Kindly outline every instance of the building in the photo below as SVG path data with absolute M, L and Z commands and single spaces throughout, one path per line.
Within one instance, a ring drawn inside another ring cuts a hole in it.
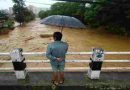
M 12 16 L 13 12 L 13 7 L 9 7 L 9 14 L 11 14 Z

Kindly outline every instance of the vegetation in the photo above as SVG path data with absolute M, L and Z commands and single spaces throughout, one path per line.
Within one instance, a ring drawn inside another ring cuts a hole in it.
M 95 27 L 104 26 L 106 29 L 107 30 L 111 32 L 117 33 L 123 35 L 121 34 L 126 34 L 130 35 L 130 31 L 128 30 L 130 21 L 130 18 L 128 17 L 130 13 L 129 14 L 130 10 L 129 4 L 130 6 L 129 0 L 116 0 L 110 1 L 104 0 L 100 0 L 101 2 L 101 4 L 92 4 L 91 7 L 86 9 L 85 15 L 85 19 L 93 28 L 93 26 Z
M 14 27 L 14 20 L 13 20 L 8 16 L 10 15 L 3 10 L 0 10 L 0 28 L 6 28 L 8 29 L 6 30 L 11 29 L 15 28 Z M 3 32 L 5 32 L 1 30 L 3 29 L 1 29 L 0 33 L 1 31 Z M 6 29 L 4 29 L 4 30 L 5 30 Z
M 64 2 L 56 3 L 52 5 L 50 10 L 46 11 L 41 11 L 39 14 L 39 16 L 41 19 L 47 16 L 52 15 L 58 15 L 56 14 L 64 15 L 73 16 L 81 20 L 85 23 L 92 27 L 105 27 L 106 30 L 110 32 L 122 35 L 128 35 L 130 36 L 130 4 L 129 0 L 96 0 L 100 2 L 101 3 L 92 3 L 91 2 L 90 7 L 85 7 L 85 5 L 84 4 L 69 2 Z
M 20 25 L 25 21 L 24 18 L 24 8 L 25 4 L 23 0 L 12 0 L 15 4 L 14 3 L 13 10 L 15 16 L 15 20 L 20 23 Z
M 32 11 L 28 10 L 25 6 L 24 0 L 12 0 L 15 4 L 14 3 L 13 10 L 15 16 L 15 20 L 20 23 L 21 26 L 24 22 L 28 22 L 36 18 L 35 17 L 35 16 Z
M 42 19 L 50 15 L 51 15 L 50 12 L 50 10 L 44 11 L 45 10 L 41 10 L 38 15 L 41 19 Z
M 14 27 L 14 20 L 10 19 L 9 19 L 5 21 L 3 27 L 6 28 L 13 29 Z
M 83 12 L 83 9 L 82 9 L 84 6 L 85 5 L 81 6 L 83 5 L 79 3 L 69 2 L 58 2 L 52 5 L 50 10 L 44 11 L 40 11 L 39 13 L 39 17 L 42 19 L 50 15 L 62 15 L 73 16 L 83 20 L 83 18 L 84 14 L 80 14 Z
M 32 11 L 27 9 L 26 7 L 24 10 L 24 18 L 25 22 L 29 22 L 35 19 L 35 15 Z
M 89 78 L 87 77 L 89 76 L 85 76 L 85 79 L 87 83 L 86 84 L 87 89 L 90 90 L 126 90 L 130 89 L 130 84 L 129 80 L 113 80 L 115 79 L 111 80 L 103 79 L 96 80 L 92 80 Z
M 8 15 L 4 10 L 0 10 L 0 18 L 8 19 L 6 18 L 8 18 L 7 15 Z

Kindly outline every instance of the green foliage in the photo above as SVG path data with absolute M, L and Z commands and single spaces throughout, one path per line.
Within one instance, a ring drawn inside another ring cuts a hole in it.
M 0 10 L 0 17 L 5 17 L 7 14 L 4 10 Z
M 11 0 L 19 6 L 24 6 L 25 5 L 24 1 L 25 3 L 25 0 Z
M 15 16 L 15 20 L 20 23 L 23 23 L 24 21 L 24 12 L 23 14 L 24 10 L 24 5 L 25 5 L 23 0 L 12 0 L 15 4 L 14 3 L 13 10 Z
M 10 15 L 3 10 L 0 10 L 0 17 L 2 21 L 2 23 L 1 28 L 5 28 L 10 29 L 14 28 L 14 21 L 11 19 L 10 19 L 8 15 Z M 3 32 L 4 32 L 4 31 L 3 30 Z M 1 33 L 1 32 L 0 31 L 0 33 Z
M 13 9 L 15 16 L 15 20 L 20 23 L 20 24 L 24 22 L 28 22 L 35 19 L 35 17 L 34 13 L 26 8 L 25 5 L 24 0 L 13 0 L 14 4 L 15 3 L 13 7 Z
M 27 22 L 31 21 L 35 19 L 35 15 L 32 11 L 27 9 L 26 7 L 24 10 L 24 18 L 25 22 Z
M 106 27 L 107 30 L 113 33 L 116 33 L 122 35 L 130 35 L 130 1 L 128 0 L 95 0 L 101 3 L 95 4 L 91 4 L 90 7 L 84 7 L 85 5 L 80 3 L 68 2 L 59 2 L 52 5 L 50 10 L 46 11 L 41 11 L 39 14 L 39 16 L 41 19 L 46 17 L 50 15 L 62 15 L 73 16 L 83 21 L 88 22 L 86 23 L 92 27 Z
M 50 12 L 50 10 L 44 11 L 45 10 L 41 10 L 38 15 L 41 19 L 42 19 L 50 15 L 51 15 Z
M 104 1 L 102 1 L 102 4 L 92 4 L 90 7 L 86 8 L 86 11 L 84 15 L 85 15 L 85 19 L 89 24 L 90 26 L 95 27 L 99 27 L 101 23 L 98 19 L 99 19 L 99 16 L 98 15 L 103 7 L 102 6 Z
M 11 29 L 14 28 L 14 21 L 10 19 L 8 19 L 8 20 L 4 22 L 4 27 L 7 28 Z
M 50 10 L 45 11 L 41 11 L 39 12 L 39 16 L 41 19 L 46 17 L 50 15 L 64 15 L 78 17 L 79 19 L 83 17 L 84 16 L 84 12 L 85 8 L 84 5 L 80 4 L 81 3 L 67 2 L 58 2 L 52 5 Z
M 0 10 L 0 17 L 3 18 L 7 19 L 8 17 L 7 18 L 8 12 L 7 14 L 4 10 Z
M 79 8 L 80 8 L 80 4 L 78 3 L 62 2 L 60 2 L 53 4 L 51 7 L 51 13 L 54 15 L 60 14 L 61 15 L 67 15 L 71 16 L 76 15 Z
M 106 0 L 100 0 L 101 3 L 99 4 L 92 4 L 91 7 L 87 8 L 85 14 L 85 19 L 92 27 L 105 26 L 107 29 L 108 30 L 112 32 L 114 32 L 118 34 L 121 34 L 122 35 L 126 33 L 130 34 L 130 4 L 129 0 L 108 0 L 110 1 Z

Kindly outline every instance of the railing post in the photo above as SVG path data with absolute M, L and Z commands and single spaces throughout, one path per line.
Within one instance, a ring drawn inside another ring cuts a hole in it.
M 25 59 L 26 58 L 22 55 L 23 49 L 22 48 L 18 48 L 13 50 L 12 50 L 10 54 L 12 62 L 14 69 L 15 75 L 16 73 L 16 78 L 19 79 L 26 79 L 26 77 L 27 73 L 25 69 L 26 67 L 26 63 L 24 63 Z
M 100 78 L 100 74 L 102 65 L 104 58 L 104 50 L 101 48 L 93 48 L 91 58 L 90 57 L 91 62 L 89 63 L 89 67 L 90 67 L 88 71 L 88 77 L 91 79 L 99 79 Z

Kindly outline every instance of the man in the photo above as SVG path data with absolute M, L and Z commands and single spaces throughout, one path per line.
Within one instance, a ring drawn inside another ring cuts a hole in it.
M 62 33 L 58 32 L 54 32 L 53 36 L 54 42 L 53 42 L 48 45 L 46 55 L 48 59 L 50 59 L 51 66 L 53 71 L 52 82 L 57 85 L 59 84 L 63 84 L 64 80 L 64 74 L 65 60 L 66 53 L 68 49 L 68 44 L 65 42 L 61 41 L 62 37 Z

